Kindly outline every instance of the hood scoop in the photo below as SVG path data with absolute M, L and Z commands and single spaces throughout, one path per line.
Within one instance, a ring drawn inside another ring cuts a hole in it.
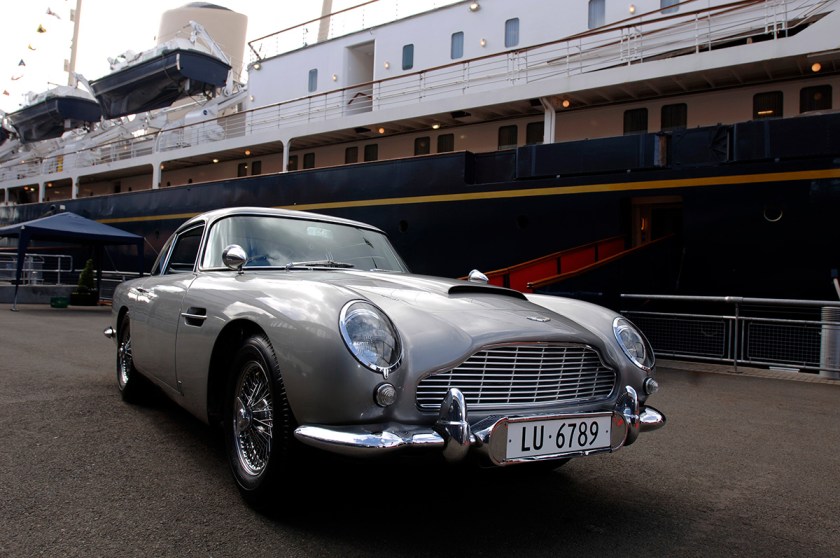
M 506 296 L 523 300 L 527 300 L 527 297 L 521 292 L 506 288 L 489 285 L 471 284 L 454 285 L 449 288 L 448 295 L 471 294 L 489 294 Z

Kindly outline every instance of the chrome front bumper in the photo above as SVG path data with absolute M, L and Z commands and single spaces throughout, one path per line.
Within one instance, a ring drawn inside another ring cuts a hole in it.
M 490 416 L 471 424 L 467 420 L 467 407 L 462 393 L 456 388 L 450 389 L 441 406 L 438 420 L 432 428 L 391 425 L 376 428 L 368 426 L 330 427 L 311 425 L 300 426 L 295 431 L 295 437 L 308 445 L 336 453 L 356 457 L 372 457 L 387 453 L 412 449 L 436 449 L 449 461 L 462 461 L 472 449 L 482 455 L 495 465 L 505 465 L 517 462 L 573 457 L 614 451 L 635 441 L 639 433 L 653 431 L 663 426 L 666 421 L 664 415 L 652 407 L 640 406 L 636 391 L 629 385 L 618 399 L 612 412 L 560 415 Z M 611 414 L 610 447 L 593 450 L 566 452 L 532 458 L 507 459 L 505 453 L 508 423 L 514 420 L 582 419 Z

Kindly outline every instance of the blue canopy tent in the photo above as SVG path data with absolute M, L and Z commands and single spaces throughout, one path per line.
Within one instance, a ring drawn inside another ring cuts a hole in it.
M 95 246 L 101 253 L 105 245 L 136 245 L 138 256 L 138 273 L 143 274 L 144 259 L 143 255 L 144 241 L 143 237 L 80 216 L 70 211 L 0 228 L 0 237 L 18 237 L 16 280 L 13 306 L 12 310 L 16 310 L 16 301 L 26 253 L 30 240 L 39 240 Z M 97 291 L 101 280 L 101 257 L 97 270 Z

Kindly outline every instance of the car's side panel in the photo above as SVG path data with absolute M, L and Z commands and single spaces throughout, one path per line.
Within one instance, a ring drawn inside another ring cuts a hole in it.
M 175 361 L 176 334 L 181 317 L 181 304 L 185 293 L 195 278 L 193 272 L 153 277 L 146 281 L 143 286 L 144 291 L 131 310 L 133 335 L 132 341 L 136 364 L 143 373 L 169 388 L 178 391 Z

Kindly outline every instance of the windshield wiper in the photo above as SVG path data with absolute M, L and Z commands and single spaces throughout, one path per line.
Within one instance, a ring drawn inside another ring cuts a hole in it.
M 298 262 L 291 262 L 286 265 L 286 269 L 305 268 L 325 267 L 330 268 L 355 268 L 354 264 L 325 259 L 326 260 L 318 260 Z

